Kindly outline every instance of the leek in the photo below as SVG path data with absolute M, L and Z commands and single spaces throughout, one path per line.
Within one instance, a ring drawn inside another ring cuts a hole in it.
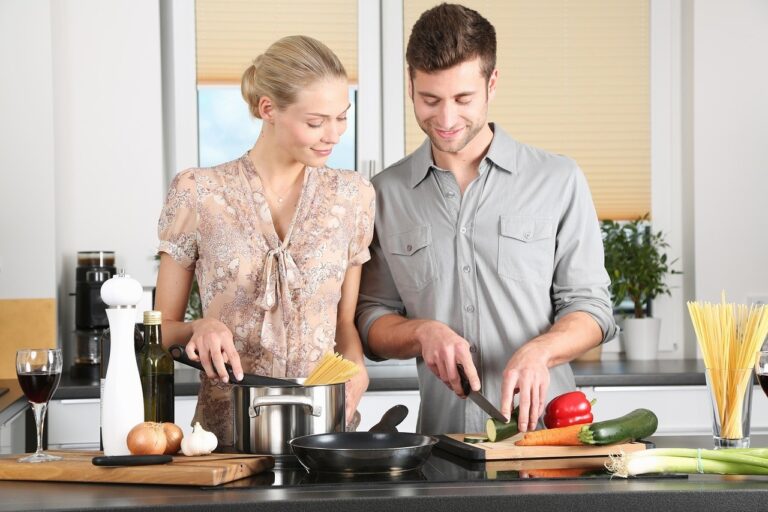
M 698 473 L 715 474 L 768 475 L 768 449 L 758 448 L 706 450 L 702 449 L 670 448 L 654 449 L 609 456 L 611 460 L 606 464 L 607 469 L 617 476 L 624 477 L 650 473 L 680 473 L 693 474 Z

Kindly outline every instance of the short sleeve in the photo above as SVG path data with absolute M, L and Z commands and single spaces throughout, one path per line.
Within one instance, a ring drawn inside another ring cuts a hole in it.
M 361 175 L 357 174 L 359 181 L 359 192 L 356 205 L 354 233 L 350 242 L 348 256 L 349 266 L 361 265 L 370 259 L 370 254 L 369 247 L 373 238 L 375 207 L 375 192 L 370 182 Z
M 160 241 L 158 251 L 168 253 L 174 260 L 187 269 L 193 269 L 198 256 L 197 237 L 197 195 L 195 185 L 194 170 L 190 169 L 176 175 L 170 186 L 169 191 L 158 222 L 158 236 Z

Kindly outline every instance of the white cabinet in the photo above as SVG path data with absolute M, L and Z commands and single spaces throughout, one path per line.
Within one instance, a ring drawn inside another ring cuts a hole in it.
M 50 400 L 47 414 L 48 420 L 48 449 L 66 449 L 99 450 L 100 422 L 100 401 L 97 397 L 90 399 L 72 399 Z M 197 401 L 197 396 L 180 396 L 175 398 L 175 423 L 181 427 L 185 434 L 191 433 L 191 423 Z
M 707 386 L 617 386 L 615 387 L 584 387 L 580 388 L 590 400 L 595 397 L 597 401 L 593 408 L 596 421 L 618 417 L 638 408 L 646 408 L 653 411 L 660 421 L 656 435 L 679 435 L 712 434 L 712 407 Z M 768 406 L 765 402 L 765 397 L 760 387 L 756 385 L 753 390 L 751 421 L 751 434 L 761 434 L 768 433 Z
M 25 452 L 25 414 L 27 409 L 26 405 L 10 417 L 7 421 L 0 425 L 0 454 L 17 454 Z
M 404 421 L 397 428 L 399 432 L 415 432 L 420 402 L 420 398 L 418 390 L 412 391 L 370 391 L 365 393 L 358 407 L 361 417 L 361 421 L 357 429 L 359 431 L 366 431 L 371 427 L 378 423 L 385 412 L 392 407 L 399 404 L 405 405 L 408 409 L 408 414 Z

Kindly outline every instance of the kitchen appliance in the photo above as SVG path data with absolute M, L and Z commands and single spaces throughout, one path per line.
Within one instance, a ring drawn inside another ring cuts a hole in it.
M 74 350 L 74 360 L 70 371 L 73 377 L 80 379 L 98 380 L 99 376 L 98 366 L 102 358 L 100 339 L 104 330 L 108 327 L 108 321 L 106 313 L 106 307 L 100 296 L 100 291 L 102 284 L 116 274 L 115 261 L 115 253 L 111 251 L 78 251 L 77 256 L 75 305 L 75 327 L 73 340 Z
M 310 435 L 292 439 L 289 444 L 300 462 L 309 472 L 338 473 L 349 475 L 359 475 L 369 473 L 397 473 L 417 470 L 425 463 L 437 441 L 435 437 L 419 434 L 398 432 L 396 426 L 407 416 L 408 410 L 404 405 L 397 405 L 386 412 L 381 421 L 367 432 L 345 432 Z

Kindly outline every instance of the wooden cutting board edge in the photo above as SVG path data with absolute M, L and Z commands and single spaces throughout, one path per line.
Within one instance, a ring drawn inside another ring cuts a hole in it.
M 459 456 L 471 455 L 471 460 L 484 460 L 488 461 L 503 460 L 553 458 L 588 457 L 605 456 L 623 451 L 625 453 L 643 450 L 648 446 L 642 442 L 635 442 L 612 445 L 595 446 L 517 446 L 513 443 L 521 438 L 522 434 L 517 435 L 503 441 L 493 443 L 489 442 L 479 443 L 464 443 L 463 438 L 467 435 L 485 435 L 483 434 L 444 434 L 443 437 L 448 438 L 458 443 L 457 449 L 451 449 L 452 445 L 456 447 L 455 443 L 442 443 L 442 448 Z
M 269 456 L 246 454 L 216 454 L 198 457 L 175 456 L 172 463 L 163 465 L 155 465 L 123 467 L 98 467 L 92 465 L 91 458 L 101 453 L 95 452 L 47 451 L 65 458 L 61 461 L 37 464 L 20 464 L 15 461 L 24 455 L 0 456 L 0 480 L 62 481 L 69 482 L 87 482 L 132 484 L 201 486 L 216 486 L 260 473 L 274 466 L 274 458 Z

